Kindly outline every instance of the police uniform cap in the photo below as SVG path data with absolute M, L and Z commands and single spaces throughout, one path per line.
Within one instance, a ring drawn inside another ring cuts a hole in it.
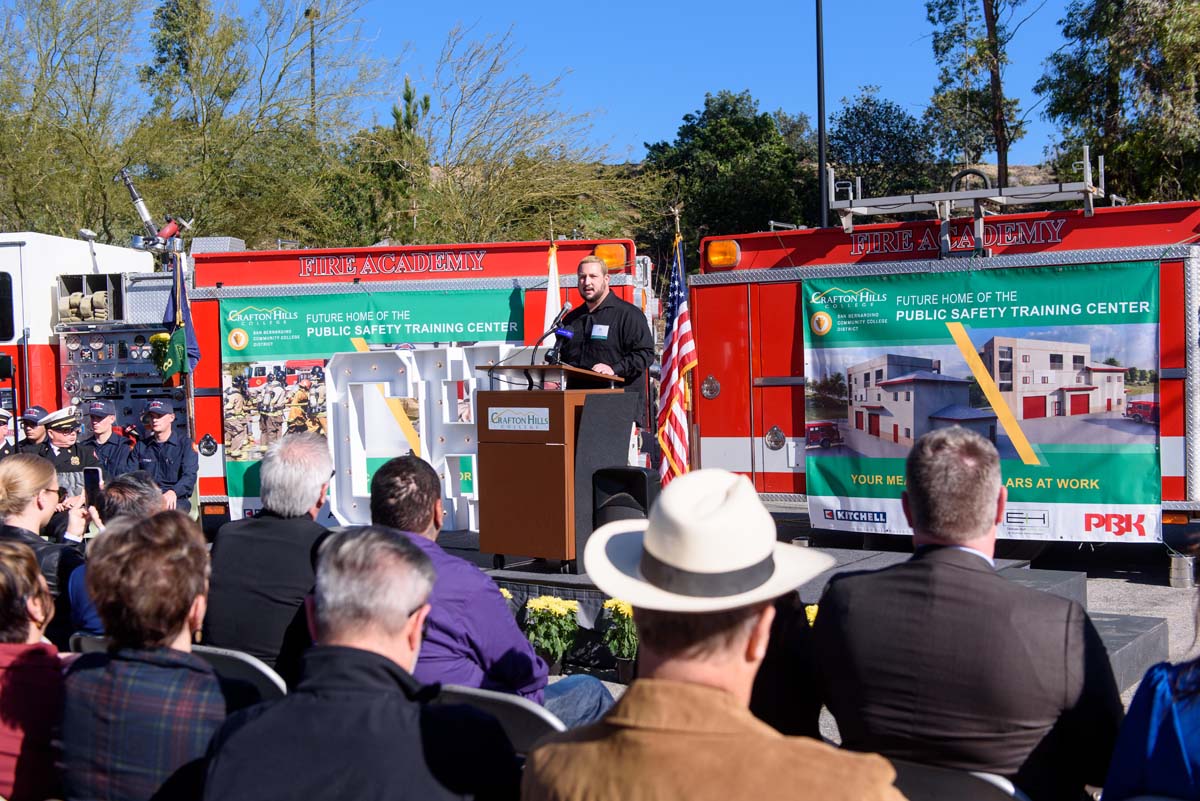
M 27 408 L 19 417 L 19 421 L 37 425 L 41 425 L 40 421 L 47 416 L 48 412 L 44 407 L 35 405 Z
M 87 415 L 94 417 L 99 417 L 116 416 L 116 411 L 115 406 L 111 401 L 105 400 L 94 400 L 87 405 Z
M 38 423 L 45 426 L 49 429 L 59 431 L 70 431 L 78 429 L 80 422 L 77 407 L 71 405 L 48 414 L 40 419 Z
M 0 406 L 0 425 L 4 425 L 8 424 L 11 420 L 13 416 L 11 412 L 4 408 Z

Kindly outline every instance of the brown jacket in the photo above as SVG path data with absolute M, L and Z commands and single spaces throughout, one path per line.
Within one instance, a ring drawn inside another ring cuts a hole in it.
M 522 797 L 525 801 L 556 801 L 672 799 L 734 799 L 806 801 L 903 801 L 903 796 L 892 784 L 895 774 L 890 764 L 879 756 L 847 753 L 807 737 L 785 737 L 756 719 L 733 696 L 718 689 L 673 681 L 642 679 L 635 682 L 601 722 L 552 737 L 531 753 L 524 774 Z

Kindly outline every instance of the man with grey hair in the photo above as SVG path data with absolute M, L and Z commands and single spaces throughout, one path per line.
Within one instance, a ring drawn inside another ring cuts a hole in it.
M 902 506 L 913 531 L 914 556 L 908 561 L 879 571 L 843 574 L 831 580 L 821 600 L 813 634 L 823 700 L 838 721 L 843 747 L 936 766 L 1005 775 L 1036 801 L 1079 797 L 1085 785 L 1103 784 L 1123 711 L 1105 648 L 1084 609 L 1077 602 L 1018 585 L 996 572 L 993 559 L 998 525 L 1002 522 L 1007 498 L 996 449 L 987 439 L 960 427 L 950 427 L 921 436 L 908 456 Z
M 333 464 L 324 436 L 300 432 L 275 441 L 260 462 L 260 492 L 263 508 L 259 515 L 227 523 L 218 530 L 212 546 L 212 575 L 204 634 L 204 644 L 241 650 L 274 666 L 290 633 L 304 630 L 302 602 L 314 584 L 313 557 L 314 546 L 327 530 L 314 521 L 325 501 Z
M 277 702 L 255 706 L 231 717 L 214 740 L 204 797 L 224 801 L 312 798 L 385 799 L 516 798 L 520 774 L 512 749 L 496 721 L 480 711 L 455 705 L 426 705 L 437 690 L 418 683 L 411 675 L 421 644 L 435 573 L 430 559 L 404 535 L 384 527 L 363 526 L 333 533 L 319 547 L 316 591 L 311 605 L 318 643 L 304 654 L 299 685 L 294 692 Z

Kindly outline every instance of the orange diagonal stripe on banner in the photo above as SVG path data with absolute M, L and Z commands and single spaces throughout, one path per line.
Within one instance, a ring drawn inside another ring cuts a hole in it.
M 420 457 L 421 451 L 419 435 L 413 426 L 398 398 L 388 396 L 382 384 L 375 384 L 376 388 L 379 392 L 405 436 L 413 452 Z M 370 350 L 365 338 L 350 338 L 357 352 L 368 352 Z
M 1027 465 L 1040 465 L 1040 461 L 1031 446 L 992 378 L 982 362 L 962 323 L 948 321 L 946 325 L 957 346 L 996 414 L 999 422 L 1015 447 L 1023 463 Z

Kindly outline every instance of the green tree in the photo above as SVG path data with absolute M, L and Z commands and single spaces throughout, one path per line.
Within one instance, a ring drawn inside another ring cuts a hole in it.
M 842 107 L 830 117 L 829 154 L 843 181 L 861 177 L 865 197 L 877 197 L 933 190 L 945 177 L 945 169 L 938 164 L 928 135 L 918 120 L 893 101 L 878 97 L 878 87 L 866 86 L 854 98 L 842 100 Z
M 801 222 L 801 205 L 796 182 L 800 169 L 800 155 L 796 149 L 804 140 L 801 119 L 760 112 L 756 101 L 747 90 L 739 93 L 724 90 L 705 96 L 703 108 L 684 116 L 674 142 L 647 143 L 647 166 L 670 174 L 673 193 L 683 204 L 681 225 L 688 252 L 696 252 L 701 235 L 743 233 L 767 229 L 769 221 Z M 780 121 L 788 125 L 788 140 L 780 130 Z
M 1008 151 L 1011 144 L 1023 137 L 1025 131 L 1017 100 L 1007 96 L 1004 90 L 1004 70 L 1008 62 L 1008 49 L 1018 30 L 1032 15 L 1016 21 L 1013 17 L 1026 0 L 926 0 L 927 17 L 934 29 L 932 40 L 934 58 L 939 67 L 939 79 L 927 115 L 938 135 L 940 149 L 953 161 L 976 164 L 985 152 L 994 151 L 997 155 L 998 184 L 1005 187 L 1008 182 Z
M 1110 366 L 1121 366 L 1119 360 L 1114 357 L 1110 356 L 1103 361 L 1103 364 Z
M 1157 0 L 1072 0 L 1060 22 L 1066 44 L 1047 59 L 1045 72 L 1034 88 L 1046 100 L 1045 115 L 1060 125 L 1062 137 L 1051 156 L 1059 174 L 1070 175 L 1085 143 L 1106 157 L 1108 185 L 1134 201 L 1170 200 L 1200 196 L 1200 18 L 1194 3 L 1174 3 Z

